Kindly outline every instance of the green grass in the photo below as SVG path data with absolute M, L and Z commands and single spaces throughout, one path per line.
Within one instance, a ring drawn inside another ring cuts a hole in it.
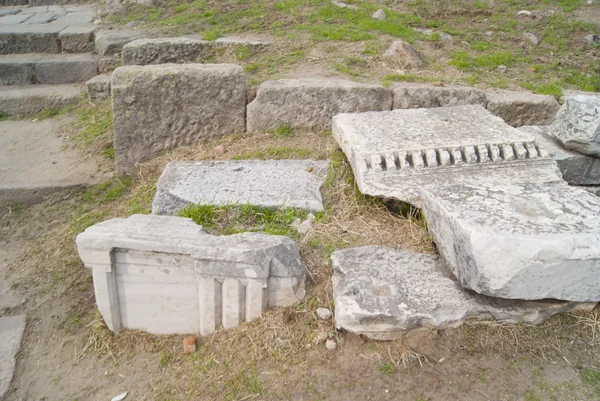
M 587 386 L 597 394 L 600 395 L 600 369 L 591 367 L 585 367 L 579 369 L 580 374 L 583 382 Z
M 91 203 L 100 204 L 117 200 L 123 195 L 129 191 L 131 182 L 128 177 L 118 178 L 116 177 L 101 184 L 94 185 L 86 189 L 86 190 L 83 194 L 83 198 L 86 202 Z
M 294 132 L 294 127 L 289 124 L 284 124 L 279 126 L 273 131 L 273 135 L 277 137 L 286 138 L 293 137 L 295 133 Z
M 495 70 L 501 65 L 508 66 L 518 63 L 516 62 L 527 61 L 524 57 L 514 55 L 514 52 L 510 51 L 497 51 L 486 54 L 473 55 L 463 50 L 453 52 L 450 64 L 463 71 L 469 71 L 475 69 L 480 69 Z
M 95 140 L 104 135 L 112 135 L 112 113 L 109 105 L 105 105 L 97 106 L 92 105 L 80 108 L 77 112 L 77 117 L 79 125 L 81 129 L 74 139 L 78 142 L 85 146 L 92 144 Z
M 435 80 L 432 78 L 420 76 L 413 74 L 390 74 L 385 76 L 384 76 L 381 82 L 383 86 L 389 86 L 393 82 L 432 82 Z
M 263 160 L 272 159 L 305 159 L 316 158 L 312 150 L 303 148 L 277 147 L 262 151 L 257 151 L 239 155 L 232 157 L 233 160 L 238 160 L 259 159 Z
M 386 362 L 379 366 L 379 371 L 384 374 L 390 376 L 395 372 L 395 368 L 393 364 L 390 362 Z
M 222 206 L 210 205 L 201 205 L 197 204 L 188 206 L 178 213 L 179 216 L 191 218 L 195 222 L 209 231 L 221 234 L 233 234 L 247 231 L 260 232 L 275 235 L 284 235 L 294 238 L 298 237 L 298 232 L 289 225 L 296 219 L 304 220 L 308 217 L 309 211 L 291 208 L 282 209 L 266 208 L 244 204 L 240 205 L 235 204 Z M 321 213 L 317 217 L 322 217 Z
M 563 89 L 559 82 L 538 83 L 525 82 L 521 84 L 522 87 L 531 91 L 535 93 L 549 95 L 559 98 L 563 93 Z

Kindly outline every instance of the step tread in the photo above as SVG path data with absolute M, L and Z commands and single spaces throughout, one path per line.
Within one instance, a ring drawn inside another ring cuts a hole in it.
M 10 54 L 0 55 L 0 64 L 14 64 L 21 63 L 23 64 L 49 62 L 70 62 L 93 61 L 97 61 L 98 57 L 90 53 L 61 54 L 43 53 L 26 53 L 24 54 Z

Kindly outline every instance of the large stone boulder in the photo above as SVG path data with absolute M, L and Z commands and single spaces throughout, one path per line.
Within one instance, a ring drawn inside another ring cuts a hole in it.
M 86 267 L 92 269 L 96 303 L 109 329 L 117 333 L 121 328 L 140 329 L 155 334 L 183 334 L 200 332 L 203 336 L 212 333 L 220 326 L 229 328 L 261 316 L 265 308 L 290 305 L 304 298 L 305 269 L 302 264 L 298 247 L 291 238 L 255 233 L 245 233 L 228 236 L 216 236 L 208 234 L 190 219 L 168 216 L 134 215 L 124 219 L 113 219 L 94 225 L 78 235 L 76 240 L 79 254 Z
M 332 279 L 336 326 L 339 328 L 377 340 L 395 340 L 403 337 L 407 332 L 424 328 L 441 329 L 457 327 L 470 320 L 493 320 L 509 323 L 538 324 L 556 313 L 563 313 L 578 309 L 592 309 L 596 303 L 580 304 L 572 302 L 507 300 L 479 295 L 461 288 L 437 256 L 429 254 L 422 254 L 376 246 L 358 247 L 333 252 L 331 259 L 334 272 Z
M 556 163 L 536 145 L 534 137 L 509 126 L 479 105 L 460 106 L 423 109 L 411 109 L 336 115 L 333 120 L 333 135 L 350 162 L 359 190 L 364 194 L 407 202 L 420 207 L 419 189 L 428 186 L 436 187 L 450 183 L 463 183 L 467 184 L 492 183 L 499 185 L 529 182 L 561 182 Z
M 414 83 L 395 83 L 390 86 L 393 94 L 393 109 L 420 108 L 446 107 L 453 106 L 476 104 L 486 107 L 487 101 L 485 93 L 479 89 L 468 87 L 442 86 L 434 86 L 430 84 Z
M 245 161 L 224 161 L 172 162 L 167 164 L 157 184 L 157 192 L 153 202 L 153 214 L 174 214 L 187 205 L 196 204 L 229 205 L 235 204 L 256 206 L 268 208 L 299 208 L 314 211 L 323 211 L 323 205 L 320 190 L 328 171 L 328 161 L 290 160 L 249 160 Z
M 554 97 L 547 95 L 541 95 L 520 91 L 515 91 L 498 90 L 487 92 L 487 109 L 495 115 L 500 117 L 505 120 L 507 124 L 517 127 L 525 125 L 547 125 L 552 123 L 560 106 Z
M 600 185 L 600 158 L 592 157 L 573 151 L 564 148 L 557 139 L 549 135 L 549 126 L 523 126 L 518 129 L 531 134 L 533 134 L 537 144 L 548 152 L 549 156 L 556 161 L 564 180 L 570 184 L 577 185 Z
M 272 130 L 284 125 L 289 125 L 297 129 L 321 131 L 331 129 L 331 120 L 334 115 L 341 113 L 356 113 L 368 111 L 390 110 L 392 106 L 392 95 L 388 89 L 378 85 L 368 85 L 346 80 L 326 78 L 306 78 L 302 79 L 288 79 L 273 81 L 268 81 L 260 85 L 256 99 L 248 105 L 247 111 L 248 115 L 247 125 L 250 132 Z
M 568 149 L 594 157 L 600 157 L 600 97 L 596 96 L 590 96 L 579 95 L 567 98 L 565 102 L 559 111 L 554 122 L 550 128 L 549 133 L 556 138 Z
M 113 110 L 115 157 L 117 173 L 130 173 L 137 162 L 149 160 L 166 150 L 182 146 L 190 145 L 203 138 L 213 138 L 227 134 L 244 132 L 245 128 L 246 81 L 242 67 L 236 65 L 220 64 L 165 64 L 146 66 L 128 66 L 117 68 L 112 75 L 111 85 Z
M 600 198 L 586 191 L 563 184 L 527 184 L 500 186 L 467 186 L 453 185 L 436 188 L 430 187 L 421 191 L 423 210 L 429 230 L 441 255 L 462 286 L 485 295 L 503 298 L 532 300 L 549 298 L 581 302 L 595 302 L 600 300 L 600 204 Z

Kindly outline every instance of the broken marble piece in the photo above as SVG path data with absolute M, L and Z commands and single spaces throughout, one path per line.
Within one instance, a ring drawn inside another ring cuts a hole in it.
M 549 130 L 550 135 L 556 138 L 563 144 L 565 148 L 587 155 L 595 157 L 600 157 L 600 97 L 594 96 L 577 95 L 567 98 L 557 114 L 556 118 Z
M 536 144 L 546 150 L 550 156 L 556 161 L 561 172 L 564 180 L 570 184 L 577 185 L 600 185 L 600 158 L 592 157 L 573 151 L 564 148 L 557 139 L 548 134 L 549 126 L 523 126 L 518 129 L 531 134 L 535 135 Z
M 170 216 L 134 215 L 125 219 L 119 218 L 96 224 L 77 236 L 76 240 L 79 254 L 86 267 L 92 269 L 96 303 L 109 329 L 117 333 L 122 328 L 144 330 L 153 334 L 182 334 L 200 332 L 203 336 L 212 333 L 220 326 L 230 328 L 259 317 L 267 307 L 288 306 L 304 298 L 305 271 L 296 243 L 289 238 L 250 232 L 227 236 L 216 236 L 208 234 L 190 219 Z
M 578 309 L 592 309 L 596 303 L 581 303 L 556 301 L 517 301 L 483 296 L 463 289 L 454 281 L 441 260 L 436 255 L 415 253 L 377 246 L 366 246 L 335 251 L 331 257 L 334 272 L 332 277 L 336 327 L 377 340 L 394 340 L 402 338 L 408 332 L 425 328 L 436 329 L 454 328 L 472 320 L 495 320 L 508 323 L 538 324 L 557 313 L 564 313 Z
M 436 188 L 430 187 L 421 190 L 422 205 L 429 232 L 448 267 L 454 274 L 461 286 L 485 295 L 503 298 L 533 300 L 546 298 L 582 302 L 600 301 L 600 198 L 589 192 L 563 184 L 552 184 L 496 185 L 449 185 Z
M 26 315 L 20 315 L 16 316 L 6 316 L 0 317 L 0 400 L 8 393 L 15 369 L 16 365 L 16 356 L 20 348 L 22 339 L 26 325 Z
M 323 204 L 320 190 L 328 171 L 328 161 L 292 160 L 231 160 L 225 161 L 174 162 L 167 164 L 157 184 L 157 190 L 153 203 L 153 214 L 173 214 L 188 205 L 195 204 L 228 205 L 236 204 L 272 208 L 297 208 L 315 211 L 323 211 Z
M 471 184 L 485 182 L 498 185 L 513 183 L 544 182 L 556 182 L 561 181 L 556 164 L 545 152 L 536 145 L 534 137 L 511 127 L 478 105 L 461 106 L 423 109 L 411 109 L 353 114 L 339 114 L 333 118 L 333 135 L 350 162 L 359 190 L 364 194 L 403 201 L 420 207 L 419 188 L 426 186 L 435 187 L 449 183 L 460 183 Z

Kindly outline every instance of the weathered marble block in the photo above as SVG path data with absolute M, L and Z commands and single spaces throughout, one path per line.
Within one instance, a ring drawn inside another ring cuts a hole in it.
M 110 330 L 117 332 L 122 328 L 143 330 L 155 334 L 179 334 L 199 332 L 203 335 L 211 334 L 220 326 L 230 328 L 259 317 L 267 307 L 288 306 L 304 298 L 305 273 L 295 241 L 285 237 L 254 233 L 246 233 L 228 236 L 216 236 L 208 234 L 190 219 L 168 216 L 134 215 L 125 219 L 113 219 L 92 226 L 77 237 L 78 252 L 85 266 L 92 269 L 97 306 Z
M 376 246 L 356 247 L 334 252 L 331 257 L 334 273 L 332 277 L 336 324 L 339 328 L 377 340 L 397 340 L 412 330 L 454 328 L 472 320 L 494 320 L 510 323 L 538 324 L 557 313 L 564 313 L 578 309 L 592 309 L 596 303 L 580 303 L 555 301 L 522 301 L 488 297 L 465 290 L 453 279 L 441 260 L 436 255 L 415 253 Z
M 545 152 L 536 145 L 534 137 L 509 126 L 479 105 L 461 106 L 424 109 L 412 109 L 337 115 L 333 119 L 333 135 L 350 162 L 360 191 L 364 194 L 403 201 L 420 207 L 419 188 L 426 186 L 435 187 L 449 183 L 462 183 L 469 184 L 486 182 L 498 185 L 516 183 L 561 181 L 556 164 Z
M 323 211 L 323 205 L 320 190 L 328 171 L 328 161 L 290 160 L 248 160 L 246 161 L 222 161 L 172 162 L 167 164 L 157 184 L 157 190 L 153 203 L 153 214 L 174 214 L 189 204 L 207 204 L 218 205 L 245 204 L 262 207 L 275 208 L 299 208 L 314 211 Z
M 548 152 L 549 156 L 556 161 L 561 172 L 564 180 L 570 184 L 577 185 L 600 185 L 600 158 L 592 157 L 573 151 L 564 148 L 557 139 L 548 134 L 549 126 L 523 126 L 518 129 L 534 135 L 537 145 L 541 147 Z
M 393 96 L 393 109 L 422 108 L 445 107 L 474 104 L 478 104 L 484 107 L 486 106 L 487 100 L 485 93 L 481 90 L 469 87 L 441 86 L 434 86 L 430 84 L 414 83 L 395 83 L 390 86 Z
M 427 220 L 428 230 L 432 236 L 442 257 L 461 285 L 482 294 L 502 298 L 531 300 L 548 298 L 581 302 L 600 301 L 600 198 L 589 192 L 569 186 L 565 184 L 535 184 L 496 186 L 488 185 L 484 186 L 452 185 L 436 188 L 428 188 L 421 191 L 424 214 Z
M 519 91 L 497 90 L 486 91 L 487 103 L 487 109 L 495 115 L 500 117 L 505 120 L 507 124 L 517 127 L 525 125 L 548 125 L 553 121 L 560 107 L 554 96 L 534 94 L 529 92 Z
M 556 138 L 563 144 L 565 148 L 594 157 L 600 157 L 600 96 L 591 96 L 577 95 L 567 98 L 560 109 L 553 124 L 550 126 L 549 133 Z
M 305 78 L 301 79 L 285 79 L 274 81 L 268 81 L 260 85 L 255 100 L 247 106 L 247 126 L 249 132 L 264 131 L 272 130 L 284 125 L 289 125 L 296 129 L 322 131 L 331 129 L 331 118 L 338 113 L 360 112 L 375 110 L 390 110 L 392 106 L 392 96 L 390 91 L 382 86 L 363 84 L 341 79 L 321 78 Z
M 138 162 L 146 161 L 155 157 L 169 149 L 190 145 L 202 139 L 214 138 L 227 134 L 239 133 L 245 131 L 246 79 L 242 66 L 226 64 L 163 64 L 144 66 L 126 66 L 117 68 L 112 74 L 111 83 L 113 110 L 115 160 L 117 173 L 130 173 Z

